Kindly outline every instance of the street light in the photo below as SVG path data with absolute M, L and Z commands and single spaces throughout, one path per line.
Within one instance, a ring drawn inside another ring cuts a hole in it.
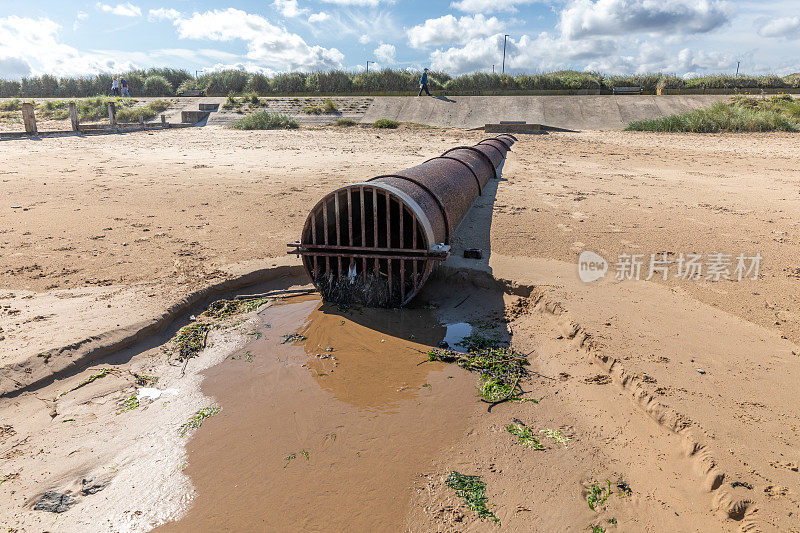
M 369 65 L 370 63 L 375 64 L 375 62 L 373 61 L 368 61 L 370 60 L 366 61 L 366 73 L 370 72 L 369 71 Z
M 502 70 L 502 74 L 504 74 L 505 70 L 505 63 L 506 49 L 507 37 L 510 35 L 504 35 L 504 44 L 503 53 Z

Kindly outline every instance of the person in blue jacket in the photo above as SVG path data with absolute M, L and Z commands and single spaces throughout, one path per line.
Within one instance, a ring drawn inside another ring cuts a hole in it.
M 426 67 L 419 81 L 420 87 L 418 96 L 422 96 L 423 89 L 427 95 L 431 96 L 428 85 L 428 70 Z

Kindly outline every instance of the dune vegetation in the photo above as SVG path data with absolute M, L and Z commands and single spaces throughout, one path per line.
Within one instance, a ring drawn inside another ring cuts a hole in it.
M 248 130 L 262 130 L 285 129 L 297 129 L 299 126 L 295 120 L 286 115 L 267 111 L 258 111 L 242 118 L 233 123 L 231 127 L 235 129 Z
M 135 71 L 124 74 L 133 96 L 171 96 L 189 91 L 200 91 L 207 96 L 217 96 L 253 94 L 260 95 L 361 94 L 404 93 L 417 92 L 419 72 L 386 69 L 374 72 L 347 72 L 339 70 L 305 73 L 282 73 L 271 76 L 249 73 L 239 70 L 229 70 L 205 74 L 195 77 L 183 70 L 161 68 Z M 744 92 L 800 88 L 800 74 L 752 76 L 716 75 L 688 78 L 662 73 L 622 76 L 606 75 L 595 72 L 566 70 L 546 73 L 507 75 L 483 73 L 468 74 L 455 77 L 443 72 L 429 72 L 430 90 L 459 94 L 487 94 L 518 91 L 609 92 L 617 86 L 639 86 L 647 93 L 662 90 L 705 91 L 710 90 L 734 90 Z M 106 73 L 94 76 L 59 78 L 48 75 L 25 78 L 21 80 L 0 80 L 0 98 L 61 97 L 71 98 L 109 95 L 112 76 Z
M 777 131 L 800 132 L 800 101 L 788 95 L 779 95 L 766 98 L 756 98 L 737 96 L 726 102 L 719 102 L 709 108 L 696 110 L 683 114 L 660 118 L 637 121 L 630 124 L 626 130 L 634 131 L 712 133 L 729 132 L 756 132 Z

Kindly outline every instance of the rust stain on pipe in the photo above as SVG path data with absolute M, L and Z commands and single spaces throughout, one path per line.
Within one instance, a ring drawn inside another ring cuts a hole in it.
M 417 294 L 429 277 L 435 264 L 448 258 L 450 238 L 489 180 L 500 177 L 507 153 L 516 140 L 513 135 L 504 134 L 482 141 L 476 145 L 456 147 L 421 164 L 396 173 L 375 177 L 365 182 L 343 187 L 326 195 L 312 210 L 305 223 L 300 241 L 289 243 L 290 252 L 301 255 L 308 275 L 326 300 L 348 304 L 355 303 L 376 307 L 399 307 L 405 305 Z

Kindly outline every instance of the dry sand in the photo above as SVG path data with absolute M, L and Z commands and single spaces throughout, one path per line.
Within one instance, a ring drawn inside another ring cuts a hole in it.
M 453 259 L 450 266 L 489 270 L 495 277 L 532 290 L 530 297 L 518 297 L 508 311 L 514 346 L 530 355 L 538 375 L 528 386 L 541 403 L 502 405 L 472 420 L 459 441 L 436 453 L 435 463 L 402 498 L 412 501 L 405 528 L 412 531 L 474 531 L 494 527 L 473 517 L 440 482 L 450 469 L 483 475 L 496 513 L 508 530 L 585 530 L 590 523 L 624 531 L 799 531 L 800 410 L 796 398 L 800 366 L 800 149 L 793 135 L 665 135 L 613 132 L 583 132 L 522 137 L 505 166 L 505 179 L 480 200 L 460 228 L 454 247 L 483 247 L 483 262 Z M 58 395 L 98 370 L 69 372 L 69 360 L 84 347 L 106 341 L 108 331 L 132 332 L 190 293 L 246 271 L 285 263 L 285 243 L 298 237 L 306 213 L 321 196 L 333 188 L 418 163 L 450 147 L 481 140 L 483 133 L 433 129 L 242 132 L 208 128 L 186 130 L 1 143 L 0 203 L 0 385 L 5 393 L 33 383 L 33 390 L 2 398 L 0 453 L 3 457 L 0 522 L 21 531 L 80 530 L 90 523 L 107 530 L 137 530 L 176 516 L 192 496 L 191 482 L 183 473 L 181 439 L 166 429 L 213 400 L 198 393 L 199 371 L 219 360 L 238 338 L 222 339 L 182 381 L 156 348 L 113 360 L 117 372 L 60 399 Z M 619 253 L 761 253 L 761 278 L 754 281 L 602 281 L 587 285 L 577 278 L 577 255 L 588 248 L 614 262 Z M 125 419 L 115 414 L 118 402 L 135 389 L 126 371 L 161 371 L 164 385 L 183 391 Z M 113 483 L 58 517 L 29 508 L 44 490 L 75 489 L 82 477 L 101 477 L 111 469 Z M 573 440 L 538 453 L 516 446 L 503 428 L 515 417 L 538 429 L 560 429 Z M 585 486 L 610 479 L 617 493 L 600 513 L 587 508 Z M 51 384 L 35 383 L 60 364 L 68 376 Z M 147 445 L 155 440 L 164 462 L 148 462 Z M 164 489 L 154 495 L 140 475 L 144 470 Z M 629 483 L 632 495 L 620 496 L 619 480 Z

